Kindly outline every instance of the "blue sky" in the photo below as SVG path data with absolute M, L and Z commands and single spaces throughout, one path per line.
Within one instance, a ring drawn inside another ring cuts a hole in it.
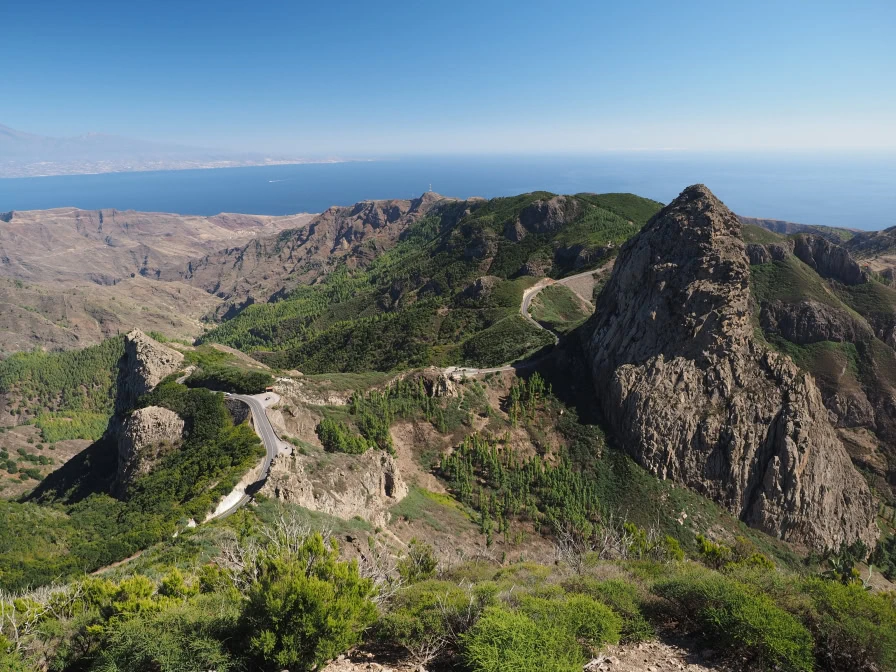
M 391 153 L 593 152 L 605 150 L 896 149 L 896 1 L 672 2 L 668 1 L 498 2 L 367 2 L 93 1 L 0 1 L 0 56 L 1 124 L 45 135 L 75 135 L 92 131 L 212 147 L 312 155 L 379 155 Z

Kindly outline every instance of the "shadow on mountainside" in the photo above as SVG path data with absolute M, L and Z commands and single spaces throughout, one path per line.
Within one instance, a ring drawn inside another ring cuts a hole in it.
M 48 475 L 24 500 L 42 503 L 58 502 L 68 504 L 73 504 L 81 501 L 92 494 L 110 492 L 116 474 L 117 456 L 116 446 L 103 438 L 83 450 L 59 468 Z
M 568 407 L 575 409 L 580 422 L 584 424 L 600 424 L 600 412 L 596 403 L 590 368 L 583 347 L 584 339 L 588 331 L 589 321 L 561 337 L 550 353 L 532 367 L 518 370 L 519 375 L 527 376 L 537 371 L 551 387 L 554 395 Z

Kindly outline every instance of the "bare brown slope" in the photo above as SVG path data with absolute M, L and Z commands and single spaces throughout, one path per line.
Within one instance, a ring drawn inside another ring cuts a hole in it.
M 853 465 L 830 423 L 815 381 L 785 357 L 771 352 L 755 341 L 750 308 L 749 265 L 738 219 L 701 184 L 687 189 L 622 247 L 610 279 L 597 304 L 589 345 L 595 389 L 604 414 L 624 448 L 653 474 L 681 482 L 723 504 L 749 524 L 782 538 L 823 549 L 860 539 L 870 543 L 876 536 L 874 503 L 868 487 Z
M 220 303 L 220 299 L 182 283 L 164 283 L 138 276 L 111 285 L 100 285 L 83 281 L 75 281 L 56 284 L 40 284 L 0 278 L 0 357 L 13 352 L 38 348 L 49 350 L 77 349 L 98 343 L 105 338 L 130 331 L 135 326 L 143 330 L 160 332 L 171 338 L 191 339 L 200 335 L 204 329 L 201 317 L 214 310 Z
M 243 245 L 256 236 L 304 226 L 313 216 L 305 214 L 282 217 L 224 214 L 208 217 L 112 210 L 87 211 L 73 208 L 13 212 L 7 221 L 0 222 L 0 276 L 40 282 L 76 278 L 109 284 L 134 274 L 155 275 L 162 266 L 184 263 L 192 258 L 232 245 Z
M 163 267 L 181 267 L 192 258 L 227 246 L 244 245 L 255 237 L 304 226 L 314 216 L 304 214 L 282 217 L 224 214 L 208 217 L 112 210 L 88 211 L 71 208 L 5 213 L 0 220 L 0 355 L 35 347 L 50 349 L 78 348 L 97 343 L 104 338 L 137 327 L 144 330 L 157 330 L 171 337 L 191 338 L 202 334 L 201 316 L 213 311 L 222 301 L 204 291 L 179 282 L 167 283 L 157 281 Z
M 215 294 L 233 304 L 268 300 L 273 296 L 287 292 L 301 284 L 310 284 L 343 261 L 351 266 L 363 265 L 385 250 L 390 249 L 409 226 L 427 215 L 434 207 L 456 202 L 431 192 L 412 200 L 364 201 L 348 207 L 332 207 L 312 219 L 302 228 L 277 235 L 257 238 L 247 244 L 224 249 L 194 260 L 180 269 L 167 268 L 160 276 L 164 279 L 178 279 Z
M 883 230 L 884 231 L 864 232 L 859 234 L 845 244 L 854 258 L 858 259 L 862 264 L 892 286 L 896 286 L 896 226 Z

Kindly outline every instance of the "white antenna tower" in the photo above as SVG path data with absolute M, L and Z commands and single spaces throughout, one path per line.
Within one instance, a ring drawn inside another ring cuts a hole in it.
M 430 182 L 429 187 L 429 191 L 431 194 L 433 190 L 432 189 L 432 185 Z

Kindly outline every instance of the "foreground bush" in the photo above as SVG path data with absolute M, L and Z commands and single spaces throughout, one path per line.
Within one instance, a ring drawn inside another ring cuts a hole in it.
M 586 654 L 594 654 L 605 644 L 619 642 L 622 619 L 610 608 L 591 597 L 583 594 L 567 596 L 560 594 L 554 598 L 523 595 L 519 600 L 521 611 L 545 629 L 557 628 L 574 642 L 578 642 Z
M 671 602 L 679 619 L 693 621 L 717 645 L 750 657 L 761 666 L 777 668 L 794 672 L 811 671 L 813 667 L 813 642 L 809 631 L 794 617 L 776 606 L 768 596 L 754 593 L 745 585 L 724 576 L 707 572 L 690 572 L 681 576 L 656 583 L 653 588 L 655 593 Z
M 339 562 L 336 544 L 327 544 L 318 533 L 304 539 L 297 548 L 288 548 L 259 558 L 256 565 L 257 577 L 248 590 L 247 601 L 241 617 L 241 626 L 246 635 L 249 652 L 263 669 L 310 670 L 359 643 L 364 629 L 373 623 L 376 617 L 376 610 L 371 598 L 373 591 L 372 581 L 360 577 L 356 562 Z
M 463 657 L 472 672 L 518 672 L 525 671 L 552 672 L 580 672 L 584 661 L 580 648 L 572 638 L 561 628 L 537 622 L 525 614 L 510 611 L 501 607 L 489 607 L 470 631 L 463 636 Z
M 620 616 L 622 621 L 619 633 L 623 641 L 633 643 L 648 640 L 655 636 L 654 630 L 643 614 L 640 606 L 641 600 L 636 586 L 619 579 L 614 579 L 602 581 L 587 577 L 577 577 L 563 584 L 567 591 L 589 595 L 610 607 Z
M 811 598 L 811 605 L 803 617 L 815 635 L 819 650 L 818 655 L 820 664 L 826 669 L 849 671 L 896 670 L 896 594 L 873 594 L 865 590 L 861 584 L 845 584 L 813 577 L 805 581 L 801 590 Z
M 151 670 L 159 672 L 202 672 L 209 670 L 224 672 L 241 668 L 238 657 L 226 650 L 225 645 L 232 637 L 236 614 L 231 602 L 217 597 L 206 596 L 196 602 L 175 605 L 159 611 L 151 610 L 133 615 L 129 618 L 115 618 L 105 628 L 98 656 L 91 669 L 106 672 L 128 672 L 136 670 Z
M 433 660 L 456 650 L 459 644 L 458 638 L 471 626 L 481 611 L 478 600 L 468 591 L 451 582 L 434 580 L 414 584 L 400 591 L 393 600 L 388 611 L 382 616 L 377 629 L 377 638 L 405 649 L 416 664 L 425 666 Z

